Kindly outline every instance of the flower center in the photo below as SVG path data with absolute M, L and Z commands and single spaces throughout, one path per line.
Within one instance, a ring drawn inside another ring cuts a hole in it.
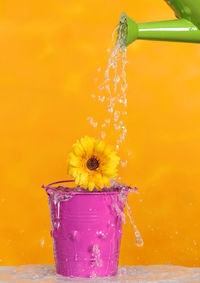
M 88 168 L 88 169 L 92 170 L 96 170 L 99 166 L 99 162 L 98 161 L 95 157 L 91 157 L 90 160 L 89 158 L 86 164 Z

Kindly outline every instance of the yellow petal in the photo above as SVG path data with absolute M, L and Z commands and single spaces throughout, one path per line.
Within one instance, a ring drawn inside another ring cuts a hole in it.
M 78 186 L 80 183 L 80 176 L 78 175 L 76 175 L 75 182 Z
M 73 150 L 76 156 L 80 157 L 84 155 L 84 150 L 80 142 L 78 140 L 73 146 Z
M 98 154 L 103 152 L 105 147 L 105 145 L 104 141 L 100 140 L 101 141 L 96 141 L 95 145 L 94 152 Z
M 112 152 L 113 150 L 111 146 L 107 145 L 104 150 L 103 154 L 105 155 L 103 156 L 106 156 Z
M 75 167 L 77 167 L 81 166 L 80 158 L 79 158 L 72 152 L 70 152 L 69 155 L 69 165 L 71 165 Z
M 86 136 L 82 138 L 81 137 L 80 142 L 85 151 L 87 155 L 87 156 L 91 156 L 93 153 L 94 146 L 95 140 L 94 138 L 91 138 L 87 136 Z
M 105 186 L 107 187 L 111 187 L 109 186 L 111 185 L 109 179 L 107 177 L 103 176 L 102 178 Z
M 79 183 L 82 185 L 89 183 L 88 182 L 88 173 L 82 173 L 80 177 L 80 179 Z
M 89 182 L 88 185 L 89 192 L 90 191 L 92 191 L 94 189 L 95 185 L 93 182 Z
M 74 177 L 72 178 L 76 177 L 76 176 L 78 169 L 73 167 L 68 167 L 68 172 L 69 176 Z
M 96 176 L 94 178 L 95 186 L 96 186 L 102 189 L 104 187 L 104 183 L 102 179 L 102 175 L 100 174 L 96 174 Z

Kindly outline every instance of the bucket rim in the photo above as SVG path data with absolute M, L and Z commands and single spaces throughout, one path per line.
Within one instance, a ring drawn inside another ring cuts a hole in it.
M 85 191 L 80 192 L 70 191 L 72 192 L 68 191 L 70 192 L 64 191 L 56 191 L 55 189 L 49 188 L 45 188 L 45 189 L 47 193 L 48 194 L 52 193 L 56 194 L 65 195 L 91 195 L 89 196 L 98 195 L 114 195 L 119 194 L 122 192 L 120 191 L 112 191 L 114 192 L 110 191 L 106 192 L 107 191 L 100 192 L 102 191 L 88 192 L 89 191 L 83 192 Z M 128 194 L 129 192 L 128 188 L 127 190 L 123 191 L 124 193 Z
M 69 195 L 116 195 L 122 193 L 122 191 L 122 190 L 117 191 L 90 191 L 92 192 L 86 191 L 65 191 L 57 190 L 58 187 L 50 187 L 57 184 L 59 184 L 69 182 L 74 182 L 74 180 L 65 180 L 63 181 L 59 181 L 48 184 L 47 186 L 43 185 L 42 186 L 46 191 L 47 194 L 52 194 Z M 135 190 L 127 185 L 125 191 L 124 189 L 123 191 L 126 195 L 127 194 L 133 190 Z

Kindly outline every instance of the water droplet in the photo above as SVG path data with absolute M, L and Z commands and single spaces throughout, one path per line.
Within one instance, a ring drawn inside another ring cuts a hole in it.
M 127 160 L 121 160 L 120 165 L 121 163 L 121 167 L 126 167 L 128 162 Z
M 114 97 L 109 97 L 108 99 L 109 101 L 111 106 L 114 106 L 115 104 L 115 102 L 116 98 Z
M 127 130 L 125 126 L 120 127 L 122 128 L 122 132 L 126 134 L 127 132 Z
M 123 135 L 120 134 L 119 139 L 117 141 L 118 144 L 122 143 L 124 138 L 123 139 Z
M 107 134 L 103 131 L 101 131 L 101 138 L 104 139 L 106 135 Z
M 109 69 L 107 69 L 104 74 L 104 84 L 109 82 L 110 81 L 109 74 Z
M 117 122 L 119 118 L 120 114 L 120 111 L 115 111 L 114 114 L 114 121 Z
M 117 82 L 117 84 L 120 80 L 120 76 L 118 75 L 114 78 L 114 82 Z
M 131 156 L 132 155 L 132 151 L 130 150 L 128 150 L 127 153 L 128 156 Z
M 96 98 L 96 95 L 95 94 L 91 94 L 92 99 L 93 98 Z
M 135 232 L 136 242 L 136 246 L 139 247 L 143 247 L 144 244 L 143 239 L 142 239 L 140 234 L 139 231 L 137 231 Z
M 121 142 L 119 143 L 122 143 L 126 136 L 126 133 L 123 132 L 123 133 L 119 135 L 119 139 L 117 139 Z
M 111 94 L 110 86 L 109 85 L 105 85 L 105 88 L 108 93 Z
M 119 149 L 119 145 L 117 143 L 116 148 L 117 152 Z
M 128 86 L 128 84 L 126 83 L 122 84 L 121 83 L 120 89 L 121 87 L 121 92 L 124 93 L 125 93 L 126 90 Z
M 193 243 L 196 247 L 197 245 L 197 244 L 196 240 L 193 240 Z
M 43 248 L 45 240 L 44 242 L 44 238 L 43 238 L 40 240 L 40 244 L 42 248 Z
M 104 231 L 97 231 L 96 233 L 99 239 L 106 239 L 107 237 L 107 235 L 102 232 Z
M 103 128 L 107 125 L 104 123 L 100 126 Z
M 115 130 L 120 130 L 121 126 L 120 125 L 115 123 L 114 126 Z
M 126 133 L 124 132 L 123 132 L 122 137 L 123 141 L 126 137 Z
M 92 272 L 91 276 L 90 274 L 90 278 L 95 279 L 97 276 L 95 272 Z
M 127 107 L 127 99 L 125 97 L 124 102 L 124 106 Z
M 99 122 L 95 121 L 92 117 L 87 117 L 88 122 L 94 127 L 97 127 L 98 123 Z
M 102 86 L 101 84 L 99 87 L 100 90 L 103 90 L 104 88 L 103 84 Z
M 109 54 L 111 50 L 110 49 L 109 47 L 107 50 L 107 51 Z
M 98 67 L 97 70 L 97 72 L 101 72 L 101 67 Z
M 110 104 L 107 108 L 108 112 L 112 113 L 113 111 L 113 107 L 111 107 Z
M 94 79 L 95 82 L 99 80 L 98 79 L 96 76 Z
M 98 100 L 103 103 L 105 99 L 105 96 L 98 96 Z
M 109 119 L 105 119 L 105 121 L 108 125 L 111 121 L 111 119 L 107 118 Z

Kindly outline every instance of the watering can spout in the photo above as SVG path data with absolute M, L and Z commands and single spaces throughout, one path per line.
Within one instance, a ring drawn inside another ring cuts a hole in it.
M 150 22 L 144 23 L 137 23 L 129 17 L 124 13 L 121 14 L 119 26 L 120 33 L 123 34 L 123 43 L 126 47 L 137 39 L 169 41 L 200 43 L 200 0 L 165 0 L 175 12 L 177 19 L 165 21 Z

